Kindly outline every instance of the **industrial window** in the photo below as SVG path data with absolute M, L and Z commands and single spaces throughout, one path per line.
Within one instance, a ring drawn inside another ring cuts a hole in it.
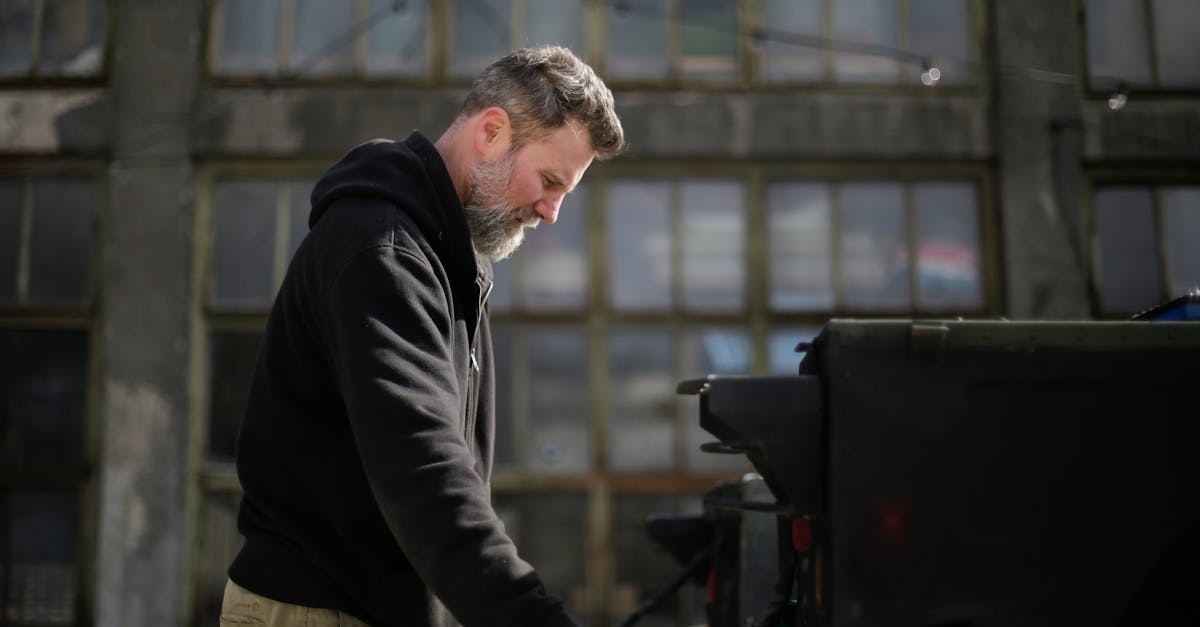
M 892 311 L 961 314 L 982 311 L 984 304 L 979 211 L 975 184 L 964 181 L 927 181 L 907 183 L 885 181 L 836 183 L 779 181 L 767 184 L 770 261 L 770 306 L 777 311 Z
M 557 44 L 571 49 L 577 54 L 584 57 L 584 0 L 454 0 L 451 4 L 451 32 L 448 49 L 449 74 L 454 77 L 472 79 L 493 61 L 515 48 L 546 44 Z
M 1176 88 L 1193 89 L 1200 86 L 1200 66 L 1195 62 L 1200 56 L 1200 39 L 1194 36 L 1200 29 L 1200 4 L 1190 0 L 1087 0 L 1086 7 L 1087 56 L 1089 65 L 1089 82 L 1092 88 L 1108 90 L 1124 86 L 1132 88 Z
M 105 34 L 106 0 L 7 0 L 0 4 L 0 79 L 12 77 L 92 77 L 102 73 Z
M 92 279 L 97 186 L 91 178 L 4 178 L 0 180 L 0 571 L 4 585 L 0 592 L 0 625 L 73 625 L 88 614 L 88 592 L 83 588 L 87 537 L 92 526 L 89 503 L 92 457 L 89 446 Z
M 925 81 L 958 84 L 971 82 L 977 61 L 972 43 L 971 14 L 974 3 L 969 0 L 821 0 L 813 2 L 793 2 L 789 0 L 764 0 L 757 38 L 761 42 L 764 78 L 769 82 L 918 84 Z M 931 81 L 925 71 L 937 67 L 937 77 Z
M 715 439 L 697 424 L 697 397 L 676 395 L 678 382 L 711 374 L 795 373 L 801 358 L 796 345 L 812 338 L 829 316 L 848 310 L 862 315 L 987 313 L 980 187 L 975 179 L 796 179 L 771 167 L 646 168 L 603 164 L 563 203 L 557 223 L 526 231 L 526 242 L 510 259 L 494 264 L 496 283 L 490 301 L 497 379 L 497 429 L 493 488 L 496 507 L 524 557 L 532 562 L 573 615 L 592 624 L 614 624 L 664 586 L 682 567 L 647 538 L 647 515 L 698 513 L 702 494 L 721 479 L 736 479 L 751 468 L 744 456 L 703 453 L 699 445 Z M 196 584 L 199 623 L 215 619 L 228 562 L 242 541 L 236 532 L 237 484 L 232 465 L 234 437 L 270 301 L 305 225 L 310 179 L 290 176 L 257 176 L 218 170 L 204 178 L 199 241 L 203 251 L 204 367 L 201 541 Z M 642 622 L 653 625 L 685 625 L 703 621 L 703 592 L 690 585 Z
M 218 0 L 212 13 L 211 64 L 217 74 L 230 77 L 262 76 L 307 77 L 423 77 L 429 73 L 428 31 L 431 22 L 427 3 L 419 0 L 351 0 L 343 2 L 329 2 L 321 0 Z
M 1200 287 L 1200 253 L 1194 243 L 1200 240 L 1200 185 L 1167 186 L 1100 185 L 1094 191 L 1095 261 L 1100 311 L 1104 314 L 1126 315 L 1147 309 Z
M 632 0 L 608 3 L 608 34 L 605 73 L 614 80 L 659 80 L 674 78 L 733 80 L 741 76 L 741 43 L 738 2 L 729 0 Z
M 308 231 L 309 196 L 314 179 L 289 176 L 220 176 L 211 177 L 204 188 L 206 210 L 200 213 L 203 222 L 200 229 L 203 307 L 205 314 L 200 332 L 206 364 L 200 375 L 204 383 L 202 439 L 200 539 L 197 580 L 196 624 L 216 624 L 229 563 L 243 541 L 236 529 L 238 490 L 233 464 L 237 434 L 268 311 L 294 251 Z
M 694 179 L 677 181 L 617 179 L 609 187 L 609 257 L 612 261 L 609 286 L 610 307 L 624 311 L 685 310 L 719 312 L 742 311 L 746 306 L 744 185 L 738 180 Z

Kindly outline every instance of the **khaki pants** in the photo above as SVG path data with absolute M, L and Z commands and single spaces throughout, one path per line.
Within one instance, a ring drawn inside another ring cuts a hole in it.
M 308 607 L 275 601 L 258 595 L 239 586 L 228 580 L 224 593 L 220 622 L 220 627 L 235 627 L 249 625 L 271 627 L 369 627 L 369 625 L 346 613 L 330 609 Z

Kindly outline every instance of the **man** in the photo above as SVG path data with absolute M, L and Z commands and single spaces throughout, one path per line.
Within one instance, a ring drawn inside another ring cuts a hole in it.
M 237 468 L 244 491 L 238 522 L 246 543 L 231 564 L 221 624 L 445 625 L 445 609 L 464 625 L 574 625 L 559 600 L 547 594 L 534 570 L 520 559 L 491 506 L 488 481 L 492 466 L 494 377 L 486 303 L 491 287 L 491 260 L 503 259 L 519 245 L 525 228 L 555 221 L 563 196 L 575 187 L 592 161 L 616 155 L 625 143 L 609 90 L 586 64 L 561 47 L 515 51 L 487 68 L 470 91 L 458 117 L 435 144 L 416 131 L 402 142 L 376 140 L 353 149 L 313 187 L 309 235 L 297 250 L 271 312 L 238 440 Z

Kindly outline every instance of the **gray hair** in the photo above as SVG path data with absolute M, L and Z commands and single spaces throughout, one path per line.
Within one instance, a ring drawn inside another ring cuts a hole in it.
M 476 81 L 468 94 L 459 115 L 469 116 L 496 105 L 508 113 L 512 128 L 514 149 L 531 142 L 542 140 L 572 120 L 578 121 L 588 131 L 597 160 L 605 160 L 621 152 L 625 145 L 622 127 L 615 112 L 612 93 L 590 67 L 566 48 L 557 45 L 516 50 L 489 65 Z

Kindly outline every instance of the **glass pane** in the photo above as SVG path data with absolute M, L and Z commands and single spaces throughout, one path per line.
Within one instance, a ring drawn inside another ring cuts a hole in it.
M 913 184 L 913 198 L 918 242 L 917 263 L 917 308 L 925 310 L 960 313 L 964 310 L 981 309 L 983 304 L 979 242 L 979 223 L 974 184 L 962 182 Z
M 896 48 L 897 14 L 894 0 L 833 0 L 834 30 L 832 37 L 835 42 L 857 47 L 878 47 L 879 52 L 872 54 L 835 51 L 834 58 L 835 77 L 841 82 L 896 82 L 899 77 L 894 52 Z
M 564 600 L 568 613 L 577 618 L 585 617 L 588 613 L 585 568 L 587 545 L 587 501 L 584 495 L 570 494 L 499 494 L 494 498 L 495 507 L 518 551 L 519 556 L 534 567 L 545 584 L 548 592 Z
M 517 450 L 517 442 L 524 439 L 525 428 L 515 422 L 515 418 L 522 413 L 512 410 L 517 403 L 519 392 L 515 386 L 514 346 L 517 333 L 510 325 L 495 324 L 491 327 L 492 335 L 496 395 L 495 402 L 496 422 L 494 448 L 494 466 L 498 469 L 511 469 L 519 467 L 519 456 Z
M 83 331 L 0 331 L 0 453 L 0 467 L 19 469 L 47 469 L 76 470 L 82 468 L 87 390 L 87 333 Z
M 763 15 L 764 40 L 763 44 L 766 79 L 772 81 L 821 81 L 825 75 L 825 53 L 823 47 L 824 3 L 818 2 L 797 2 L 793 0 L 766 0 Z M 812 43 L 805 46 L 804 39 Z
M 569 48 L 578 55 L 583 55 L 583 0 L 526 0 L 526 38 L 525 45 L 532 46 L 548 44 L 556 44 Z
M 667 495 L 619 494 L 615 499 L 613 542 L 616 582 L 611 599 L 610 614 L 619 617 L 627 616 L 643 603 L 663 589 L 685 566 L 677 561 L 663 548 L 650 539 L 645 525 L 650 515 L 697 515 L 701 513 L 700 499 Z M 689 582 L 638 622 L 638 627 L 675 627 L 705 623 L 704 608 L 704 589 Z
M 737 310 L 745 305 L 745 248 L 743 196 L 741 183 L 732 181 L 689 181 L 682 184 L 683 250 L 682 273 L 685 305 L 689 308 L 711 310 Z
M 506 259 L 493 263 L 493 288 L 488 300 L 490 311 L 506 311 L 514 308 L 515 279 L 515 268 L 516 262 L 514 258 L 522 254 L 519 248 L 513 255 Z M 527 237 L 533 234 L 527 231 Z
M 587 285 L 586 263 L 587 253 L 585 230 L 588 216 L 585 191 L 581 188 L 564 198 L 557 221 L 552 225 L 541 225 L 537 228 L 527 232 L 526 239 L 517 253 L 523 281 L 523 305 L 529 309 L 549 310 L 578 309 L 583 307 Z
M 256 332 L 212 332 L 210 336 L 208 443 L 206 459 L 213 461 L 232 461 L 234 457 L 236 438 L 242 417 L 263 334 Z
M 308 219 L 310 212 L 310 194 L 315 182 L 310 180 L 302 180 L 289 183 L 290 191 L 289 253 L 288 258 L 292 257 L 300 244 L 309 231 Z
M 42 27 L 42 38 L 38 71 L 44 74 L 85 75 L 98 73 L 102 66 L 105 0 L 45 0 Z
M 1162 283 L 1159 269 L 1158 244 L 1154 223 L 1152 194 L 1150 188 L 1111 187 L 1097 189 L 1095 195 L 1095 221 L 1097 232 L 1101 307 L 1104 312 L 1131 313 L 1152 307 L 1162 301 Z
M 573 329 L 542 329 L 526 332 L 528 373 L 523 392 L 529 400 L 527 419 L 528 429 L 528 446 L 524 446 L 526 465 L 529 469 L 548 471 L 583 471 L 591 467 L 589 411 L 587 339 L 584 331 Z
M 426 32 L 428 19 L 426 2 L 415 0 L 398 3 L 394 0 L 370 0 L 370 16 L 376 16 L 386 12 L 394 13 L 379 21 L 367 33 L 367 61 L 366 70 L 369 75 L 391 75 L 418 76 L 426 74 L 427 54 Z
M 627 330 L 613 333 L 608 340 L 608 425 L 609 439 L 608 454 L 611 468 L 618 470 L 641 470 L 670 469 L 675 467 L 674 388 L 675 383 L 673 339 L 668 332 Z
M 1169 297 L 1177 297 L 1194 290 L 1200 290 L 1200 248 L 1197 244 L 1200 240 L 1200 187 L 1169 187 L 1161 190 L 1160 196 L 1162 204 L 1163 230 L 1166 240 L 1166 252 L 1168 275 Z
M 294 34 L 292 55 L 288 65 L 289 71 L 312 75 L 351 74 L 354 67 L 354 36 L 355 27 L 353 2 L 329 2 L 325 0 L 295 0 Z
M 237 493 L 217 493 L 204 495 L 201 545 L 199 556 L 199 600 L 196 606 L 199 614 L 195 621 L 195 625 L 216 625 L 219 620 L 228 567 L 244 541 L 237 529 L 237 514 L 240 497 Z
M 76 493 L 65 491 L 20 491 L 7 494 L 11 520 L 8 537 L 4 538 L 11 561 L 4 592 L 5 624 L 22 625 L 74 625 L 77 590 L 77 575 L 78 497 Z
M 739 29 L 737 11 L 737 3 L 733 0 L 681 0 L 681 51 L 680 68 L 684 76 L 706 78 L 725 78 L 736 77 L 738 70 L 738 39 Z
M 456 76 L 474 78 L 488 65 L 508 52 L 510 48 L 510 35 L 511 13 L 510 0 L 458 0 L 454 2 L 453 21 L 453 49 L 450 54 L 450 72 Z
M 969 37 L 970 27 L 967 0 L 908 0 L 908 12 L 909 48 L 911 52 L 927 59 L 942 71 L 940 83 L 963 83 L 971 80 Z M 924 68 L 917 64 L 907 63 L 908 81 L 915 83 L 919 81 Z
M 1195 36 L 1200 32 L 1200 3 L 1195 0 L 1153 0 L 1156 55 L 1159 85 L 1175 87 L 1200 87 L 1200 37 Z
M 94 198 L 94 185 L 89 180 L 71 180 L 60 179 L 39 181 L 34 184 L 33 221 L 30 246 L 29 287 L 28 298 L 31 303 L 82 304 L 88 300 L 89 262 L 91 253 L 92 217 Z
M 12 304 L 17 300 L 17 277 L 21 242 L 22 184 L 18 180 L 0 181 L 0 305 Z
M 1089 75 L 1091 86 L 1099 88 L 1114 88 L 1121 82 L 1144 85 L 1151 83 L 1149 50 L 1146 39 L 1147 27 L 1143 0 L 1088 0 L 1086 10 Z
M 220 182 L 215 185 L 213 272 L 212 270 L 212 305 L 268 307 L 274 288 L 274 256 L 276 197 L 277 185 L 272 181 L 242 181 L 238 182 Z
M 779 183 L 768 186 L 770 299 L 771 307 L 778 310 L 802 311 L 827 310 L 834 308 L 832 232 L 829 185 L 816 183 Z
M 751 374 L 752 366 L 751 346 L 748 332 L 741 329 L 689 329 L 682 334 L 683 362 L 682 379 L 702 378 L 710 374 Z M 676 395 L 677 404 L 684 417 L 684 444 L 686 469 L 697 471 L 728 471 L 747 472 L 753 469 L 744 455 L 717 454 L 701 452 L 699 448 L 701 444 L 717 440 L 714 436 L 703 429 L 699 422 L 699 397 L 692 395 Z
M 273 73 L 279 69 L 280 0 L 223 0 L 219 12 L 220 18 L 217 28 L 216 67 L 219 73 L 237 75 Z
M 805 355 L 796 351 L 797 345 L 802 342 L 811 342 L 820 332 L 822 327 L 801 327 L 792 329 L 778 329 L 773 331 L 768 338 L 768 366 L 771 374 L 782 375 L 798 374 L 799 364 Z
M 648 309 L 669 307 L 673 301 L 671 290 L 671 267 L 670 188 L 667 182 L 620 181 L 611 184 L 609 206 L 611 302 L 615 309 Z
M 909 282 L 907 240 L 904 217 L 903 188 L 899 183 L 863 183 L 843 185 L 841 189 L 841 268 L 845 308 L 860 310 L 875 310 L 902 309 L 909 306 Z
M 617 79 L 653 79 L 666 77 L 669 70 L 667 0 L 626 0 L 622 2 L 614 2 L 609 9 L 609 29 L 607 51 L 606 76 Z
M 0 3 L 0 75 L 10 76 L 28 74 L 30 67 L 30 46 L 32 41 L 34 0 L 6 0 Z

